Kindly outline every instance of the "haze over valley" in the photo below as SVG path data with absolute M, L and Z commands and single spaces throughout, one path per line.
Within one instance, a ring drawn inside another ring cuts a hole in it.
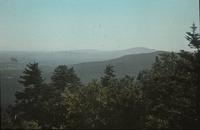
M 2 91 L 1 97 L 3 105 L 1 106 L 6 106 L 9 104 L 14 102 L 14 95 L 17 90 L 22 90 L 22 86 L 18 83 L 19 77 L 22 73 L 25 66 L 30 62 L 38 62 L 40 67 L 42 71 L 42 74 L 45 78 L 45 82 L 50 82 L 50 78 L 52 75 L 55 68 L 59 65 L 68 65 L 69 67 L 73 67 L 77 74 L 80 78 L 82 83 L 87 83 L 93 79 L 99 79 L 103 74 L 104 68 L 105 70 L 106 65 L 111 65 L 115 66 L 116 76 L 121 77 L 127 75 L 131 75 L 136 76 L 139 71 L 150 68 L 155 58 L 159 54 L 163 52 L 152 49 L 141 47 L 136 48 L 132 48 L 124 50 L 109 51 L 89 50 L 60 51 L 56 52 L 31 52 L 21 51 L 23 52 L 17 51 L 0 51 L 0 59 L 1 81 L 1 93 Z

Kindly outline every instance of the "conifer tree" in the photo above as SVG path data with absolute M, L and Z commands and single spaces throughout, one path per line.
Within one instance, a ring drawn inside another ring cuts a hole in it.
M 52 83 L 54 86 L 59 88 L 63 90 L 66 88 L 64 87 L 79 86 L 80 84 L 80 80 L 77 76 L 76 73 L 75 73 L 73 68 L 72 68 L 67 69 L 69 68 L 65 65 L 59 65 L 54 71 L 52 78 L 51 76 Z
M 102 86 L 106 86 L 104 87 L 108 86 L 113 82 L 115 78 L 115 74 L 113 68 L 113 66 L 109 65 L 107 65 L 104 71 L 104 75 L 105 76 L 101 77 L 101 82 Z
M 182 69 L 182 71 L 189 72 L 188 80 L 185 80 L 189 82 L 185 82 L 189 87 L 190 85 L 190 96 L 189 96 L 191 100 L 191 107 L 189 108 L 193 109 L 194 113 L 191 117 L 193 120 L 191 125 L 197 128 L 200 128 L 200 34 L 196 32 L 197 27 L 196 27 L 194 23 L 193 23 L 192 27 L 191 25 L 192 32 L 187 32 L 186 38 L 189 42 L 189 44 L 188 45 L 196 51 L 192 52 L 184 51 L 182 50 L 179 54 L 184 60 L 184 64 L 183 62 L 180 66 Z
M 175 53 L 167 54 L 163 54 L 156 58 L 155 62 L 150 70 L 142 73 L 141 72 L 138 79 L 141 80 L 142 86 L 143 91 L 146 104 L 145 104 L 147 112 L 146 117 L 146 127 L 153 128 L 200 128 L 200 90 L 199 92 L 200 86 L 200 65 L 199 36 L 196 32 L 196 28 L 193 23 L 192 29 L 192 33 L 187 33 L 186 37 L 189 42 L 189 46 L 195 50 L 194 52 L 182 51 L 178 55 Z
M 66 102 L 64 101 L 65 99 L 63 95 L 68 96 L 68 93 L 72 93 L 73 92 L 71 91 L 76 92 L 72 90 L 74 90 L 78 91 L 77 88 L 81 85 L 80 80 L 76 74 L 73 68 L 69 68 L 65 65 L 59 65 L 54 71 L 54 72 L 51 78 L 52 81 L 50 85 L 49 86 L 48 92 L 46 92 L 45 96 L 47 103 L 48 104 L 44 107 L 49 111 L 43 113 L 48 116 L 48 122 L 46 126 L 48 128 L 54 127 L 59 128 L 63 128 L 66 124 L 66 118 L 65 120 L 66 115 L 68 115 L 67 107 L 65 107 Z
M 189 42 L 188 46 L 189 45 L 191 48 L 194 48 L 198 50 L 199 52 L 200 50 L 200 34 L 196 32 L 197 27 L 196 27 L 194 23 L 193 23 L 192 27 L 191 25 L 192 32 L 187 32 L 186 34 L 186 38 Z
M 20 78 L 19 83 L 20 83 L 25 87 L 31 87 L 32 84 L 34 87 L 40 86 L 38 85 L 42 85 L 41 84 L 43 80 L 41 76 L 41 72 L 39 68 L 38 67 L 38 63 L 29 63 L 28 65 L 27 63 L 27 68 L 25 68 L 24 72 L 23 70 L 23 75 L 20 76 Z
M 40 97 L 41 99 L 40 91 L 42 87 L 42 84 L 43 80 L 41 74 L 41 72 L 38 66 L 38 63 L 34 63 L 29 63 L 23 72 L 23 75 L 20 76 L 19 84 L 20 83 L 23 85 L 24 89 L 25 90 L 16 92 L 15 97 L 16 95 L 16 103 L 12 110 L 15 114 L 15 119 L 18 120 L 20 119 L 30 121 L 34 120 L 38 120 L 41 113 L 39 113 L 39 108 L 38 104 Z

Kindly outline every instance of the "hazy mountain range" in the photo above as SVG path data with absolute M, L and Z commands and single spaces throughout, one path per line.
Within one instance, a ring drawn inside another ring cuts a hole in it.
M 122 56 L 131 54 L 148 53 L 156 51 L 157 50 L 141 47 L 136 47 L 138 48 L 134 48 L 123 50 L 110 51 L 94 50 L 90 49 L 82 50 L 77 50 L 65 51 L 61 51 L 49 52 L 51 51 L 45 52 L 39 52 L 41 51 L 36 52 L 16 51 L 0 51 L 0 63 L 5 62 L 7 63 L 10 62 L 10 58 L 15 58 L 21 63 L 25 63 L 29 62 L 36 61 L 43 65 L 47 65 L 45 64 L 51 65 L 70 64 L 75 64 L 84 62 L 99 61 L 107 60 L 117 58 Z
M 160 51 L 157 51 L 153 49 L 143 48 L 133 48 L 125 50 L 109 51 L 87 50 L 61 51 L 63 52 L 24 52 L 0 51 L 0 67 L 1 99 L 2 107 L 14 102 L 14 94 L 17 90 L 21 90 L 22 86 L 18 82 L 19 77 L 22 73 L 25 66 L 28 62 L 34 61 L 39 62 L 39 64 L 46 82 L 49 82 L 53 71 L 57 65 L 64 64 L 69 66 L 73 66 L 77 74 L 80 78 L 83 83 L 86 83 L 92 79 L 98 79 L 103 75 L 103 71 L 108 64 L 113 65 L 117 76 L 120 77 L 125 75 L 129 75 L 136 76 L 139 71 L 150 68 L 155 58 L 159 54 L 164 52 Z

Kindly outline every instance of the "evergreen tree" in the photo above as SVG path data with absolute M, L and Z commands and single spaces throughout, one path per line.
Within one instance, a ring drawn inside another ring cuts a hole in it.
M 41 72 L 38 66 L 38 63 L 34 63 L 36 62 L 27 64 L 27 68 L 25 68 L 24 72 L 23 70 L 23 75 L 20 76 L 20 78 L 19 83 L 20 83 L 26 88 L 33 87 L 37 87 L 41 85 L 43 81 L 42 77 L 41 76 Z
M 193 22 L 193 25 L 191 26 L 192 32 L 187 32 L 186 34 L 186 38 L 189 42 L 188 46 L 189 45 L 191 48 L 198 49 L 196 50 L 200 51 L 200 33 L 199 35 L 196 31 L 197 28 Z
M 183 61 L 181 65 L 180 63 L 180 68 L 182 68 L 182 71 L 186 73 L 189 73 L 187 77 L 187 80 L 185 80 L 185 84 L 187 84 L 190 89 L 190 93 L 188 97 L 189 97 L 191 101 L 191 105 L 190 108 L 194 113 L 189 116 L 193 119 L 190 119 L 191 123 L 190 125 L 197 128 L 200 128 L 200 70 L 200 34 L 196 32 L 197 27 L 196 27 L 194 23 L 191 27 L 192 31 L 193 32 L 187 32 L 186 38 L 189 42 L 189 44 L 188 45 L 195 50 L 192 54 L 192 52 L 183 51 L 183 50 L 178 54 L 184 59 L 184 63 Z
M 187 33 L 187 37 L 186 37 L 189 41 L 189 46 L 196 50 L 193 52 L 181 51 L 178 55 L 174 53 L 168 54 L 163 54 L 156 58 L 155 62 L 150 70 L 139 74 L 137 79 L 140 80 L 142 84 L 141 86 L 144 94 L 146 110 L 147 110 L 146 115 L 146 127 L 149 128 L 199 128 L 200 120 L 199 115 L 200 107 L 199 109 L 200 103 L 199 91 L 200 85 L 200 68 L 199 39 L 199 35 L 195 32 L 196 28 L 193 24 L 192 29 L 193 29 L 192 33 Z
M 103 115 L 102 118 L 105 121 L 104 128 L 111 129 L 115 128 L 120 129 L 118 128 L 125 129 L 138 129 L 143 128 L 144 120 L 143 122 L 144 112 L 144 108 L 142 98 L 142 94 L 140 90 L 136 85 L 133 79 L 133 77 L 127 76 L 122 77 L 124 78 L 119 78 L 113 81 L 112 86 L 114 87 L 103 87 L 102 90 L 102 110 L 101 115 Z
M 24 90 L 19 92 L 19 91 L 15 93 L 16 99 L 16 103 L 14 107 L 12 109 L 13 114 L 14 112 L 14 116 L 15 120 L 25 120 L 30 121 L 35 120 L 33 121 L 39 120 L 40 114 L 41 114 L 39 108 L 40 110 L 38 103 L 41 97 L 40 91 L 42 87 L 42 84 L 43 80 L 41 74 L 41 72 L 38 66 L 38 63 L 34 63 L 29 63 L 25 69 L 23 73 L 20 77 L 19 83 L 23 84 Z
M 148 110 L 146 113 L 146 127 L 155 128 L 179 128 L 179 124 L 177 124 L 178 119 L 175 117 L 179 117 L 179 114 L 178 107 L 182 107 L 180 102 L 178 102 L 179 96 L 181 96 L 182 92 L 181 91 L 180 84 L 176 81 L 176 77 L 178 77 L 177 71 L 178 71 L 177 65 L 178 61 L 178 58 L 176 54 L 172 53 L 168 54 L 163 54 L 159 57 L 157 57 L 155 62 L 152 67 L 150 71 L 146 72 L 143 72 L 143 76 L 141 73 L 139 78 L 143 85 L 141 86 L 144 94 L 146 110 Z
M 69 70 L 68 68 L 69 78 L 69 82 L 70 86 L 72 86 L 76 87 L 81 85 L 80 79 L 76 74 L 73 67 L 72 66 Z
M 115 74 L 113 68 L 113 66 L 109 65 L 107 65 L 104 71 L 104 75 L 105 76 L 101 77 L 101 83 L 103 87 L 106 87 L 112 84 L 112 83 L 115 79 Z
M 62 128 L 66 126 L 66 122 L 70 120 L 66 120 L 66 116 L 68 115 L 68 109 L 65 104 L 65 99 L 63 96 L 63 95 L 68 96 L 69 93 L 74 93 L 76 90 L 77 92 L 80 85 L 81 85 L 80 80 L 76 74 L 73 68 L 69 68 L 65 65 L 59 65 L 54 71 L 54 72 L 51 78 L 52 82 L 44 92 L 43 97 L 43 103 L 45 103 L 43 106 L 43 110 L 44 116 L 45 114 L 48 119 L 46 119 L 45 129 L 46 128 L 54 128 L 52 127 L 58 128 Z
M 52 78 L 51 76 L 52 84 L 52 85 L 63 90 L 67 87 L 76 87 L 81 85 L 80 80 L 75 73 L 73 68 L 72 68 L 67 69 L 69 68 L 65 65 L 59 65 L 54 71 Z

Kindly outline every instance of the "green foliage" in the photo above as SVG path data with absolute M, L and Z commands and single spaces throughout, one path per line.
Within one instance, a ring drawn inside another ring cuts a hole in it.
M 126 75 L 121 78 L 116 78 L 113 66 L 109 65 L 105 68 L 103 77 L 99 80 L 93 80 L 86 85 L 81 85 L 80 81 L 73 68 L 69 68 L 65 65 L 61 65 L 56 68 L 49 84 L 43 84 L 42 81 L 41 72 L 38 67 L 38 63 L 28 64 L 23 73 L 19 82 L 25 87 L 24 91 L 16 93 L 16 104 L 9 109 L 7 114 L 3 112 L 1 125 L 5 128 L 41 129 L 79 129 L 83 128 L 88 129 L 104 128 L 111 129 L 116 128 L 125 129 L 174 128 L 179 129 L 188 128 L 193 128 L 200 129 L 200 66 L 199 35 L 195 31 L 195 25 L 192 26 L 193 32 L 191 33 L 187 33 L 187 40 L 189 40 L 189 46 L 196 49 L 194 52 L 181 51 L 180 53 L 164 53 L 156 57 L 151 69 L 139 73 L 136 79 L 133 77 Z
M 194 52 L 190 52 L 182 51 L 178 54 L 173 53 L 169 54 L 163 54 L 156 58 L 155 62 L 153 65 L 151 70 L 138 74 L 138 80 L 140 81 L 144 95 L 144 99 L 146 103 L 146 106 L 148 110 L 146 116 L 146 127 L 149 128 L 200 128 L 200 114 L 199 116 L 200 110 L 200 70 L 200 63 L 199 48 L 198 44 L 200 39 L 196 37 L 200 35 L 195 34 L 195 30 L 193 30 L 193 33 L 187 33 L 189 36 L 186 38 L 190 41 L 189 46 L 193 47 L 198 50 Z
M 41 97 L 40 92 L 41 88 L 42 90 L 43 83 L 42 85 L 43 80 L 41 76 L 41 72 L 39 68 L 38 67 L 38 63 L 29 63 L 25 69 L 22 76 L 20 76 L 20 78 L 19 82 L 24 86 L 24 90 L 19 92 L 16 92 L 16 102 L 15 106 L 13 106 L 11 111 L 12 113 L 12 118 L 19 121 L 20 122 L 23 120 L 29 121 L 34 120 L 39 120 L 40 118 L 40 107 L 38 103 Z
M 95 80 L 91 82 L 86 86 L 81 87 L 78 91 L 74 92 L 70 91 L 67 88 L 63 94 L 65 98 L 65 104 L 67 111 L 66 119 L 67 125 L 63 128 L 142 128 L 144 119 L 143 120 L 144 114 L 144 108 L 143 104 L 141 91 L 135 86 L 134 81 L 129 77 L 127 76 L 119 80 L 115 84 L 111 84 L 112 86 L 103 87 L 99 82 Z M 118 86 L 122 84 L 126 84 L 128 86 L 122 86 L 124 87 Z
M 41 92 L 42 97 L 40 101 L 39 101 L 41 109 L 40 108 L 41 112 L 39 113 L 43 113 L 43 117 L 41 121 L 42 121 L 41 126 L 44 128 L 64 128 L 67 120 L 65 118 L 67 114 L 68 116 L 68 111 L 66 105 L 64 96 L 66 91 L 69 91 L 70 93 L 74 91 L 78 91 L 78 89 L 81 85 L 79 78 L 78 78 L 73 69 L 73 68 L 67 69 L 69 68 L 65 65 L 59 65 L 55 70 L 53 75 L 52 76 L 52 83 L 43 88 Z
M 189 42 L 189 46 L 192 48 L 194 48 L 198 50 L 199 52 L 200 50 L 200 34 L 196 33 L 196 30 L 197 28 L 193 22 L 193 25 L 191 26 L 192 32 L 187 32 L 186 34 L 186 38 Z
M 40 129 L 42 127 L 39 127 L 38 123 L 34 121 L 24 121 L 22 124 L 22 128 L 25 129 Z
M 111 84 L 114 85 L 103 89 L 104 94 L 102 98 L 104 102 L 103 103 L 104 108 L 102 113 L 104 118 L 105 118 L 106 124 L 106 128 L 143 128 L 144 108 L 143 104 L 142 93 L 135 83 L 130 77 L 126 76 L 124 78 L 120 79 L 118 79 L 118 84 Z
M 187 95 L 189 98 L 191 102 L 190 109 L 191 111 L 187 113 L 189 113 L 188 117 L 190 117 L 190 125 L 191 125 L 195 128 L 200 128 L 200 70 L 200 34 L 196 33 L 196 28 L 197 28 L 194 23 L 192 27 L 192 33 L 186 33 L 189 35 L 186 37 L 188 41 L 189 39 L 189 46 L 191 46 L 191 48 L 195 48 L 196 49 L 193 53 L 185 51 L 181 51 L 180 55 L 184 61 L 185 64 L 182 64 L 182 71 L 187 73 L 187 79 L 185 83 L 186 84 L 189 86 L 190 86 L 190 91 L 185 93 L 189 94 Z M 188 127 L 187 125 L 186 127 Z
M 113 71 L 113 66 L 109 65 L 107 65 L 104 71 L 104 77 L 101 77 L 101 82 L 102 86 L 106 87 L 112 84 L 113 83 L 114 83 L 115 78 L 114 69 Z
M 178 70 L 177 66 L 178 58 L 174 53 L 169 54 L 164 54 L 159 57 L 161 58 L 156 58 L 156 60 L 152 68 L 149 72 L 145 73 L 144 74 L 140 80 L 143 83 L 142 88 L 144 94 L 147 110 L 148 108 L 148 114 L 146 115 L 147 125 L 151 124 L 150 128 L 172 128 L 176 127 L 175 128 L 179 127 L 177 123 L 173 121 L 177 121 L 178 120 L 174 119 L 179 117 L 180 112 L 178 109 L 183 104 L 179 102 L 179 97 L 183 96 L 181 84 L 176 79 L 178 76 Z
M 65 65 L 59 65 L 55 70 L 52 77 L 51 76 L 52 84 L 55 86 L 63 90 L 66 88 L 64 87 L 78 87 L 76 86 L 80 85 L 80 80 L 75 73 L 73 68 L 72 68 L 67 69 L 69 68 Z
M 41 76 L 41 72 L 38 67 L 38 63 L 31 63 L 27 64 L 27 69 L 26 67 L 23 73 L 24 74 L 20 76 L 21 81 L 20 79 L 19 82 L 20 83 L 25 87 L 31 87 L 31 85 L 34 87 L 36 87 L 40 85 L 41 85 L 41 84 L 43 80 Z

